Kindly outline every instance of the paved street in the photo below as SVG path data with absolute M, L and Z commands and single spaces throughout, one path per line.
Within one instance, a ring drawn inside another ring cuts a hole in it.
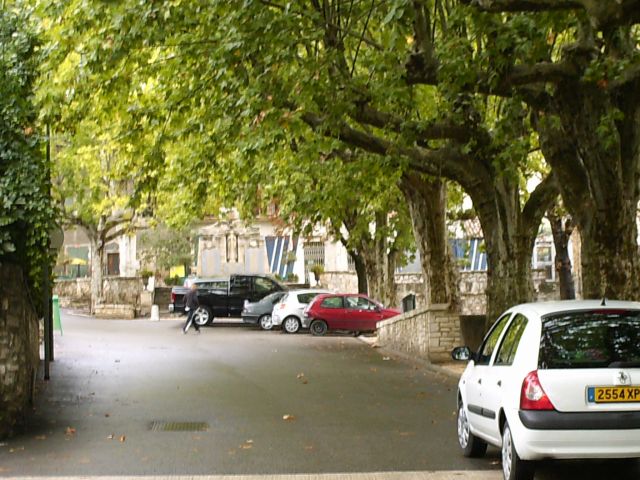
M 498 452 L 492 448 L 485 459 L 464 459 L 458 451 L 454 417 L 455 379 L 397 359 L 350 336 L 312 337 L 306 334 L 288 335 L 237 326 L 217 326 L 182 335 L 179 321 L 107 321 L 65 314 L 63 318 L 64 336 L 56 332 L 56 360 L 52 365 L 50 383 L 40 383 L 37 404 L 27 432 L 0 445 L 0 476 L 162 476 L 353 473 L 374 471 L 378 474 L 337 476 L 327 478 L 427 480 L 452 479 L 500 479 Z M 536 478 L 602 478 L 618 468 L 612 462 L 545 464 Z M 162 431 L 163 427 L 192 429 L 206 423 L 204 431 Z M 636 468 L 632 477 L 623 471 L 616 478 L 638 478 Z M 294 477 L 308 480 L 313 476 Z

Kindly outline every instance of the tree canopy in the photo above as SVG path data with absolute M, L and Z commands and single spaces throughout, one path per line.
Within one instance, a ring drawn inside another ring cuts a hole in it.
M 255 195 L 255 189 L 235 189 L 234 185 L 263 185 L 262 192 L 270 189 L 269 166 L 276 162 L 313 165 L 331 158 L 338 164 L 372 158 L 393 172 L 415 212 L 425 210 L 428 196 L 439 197 L 439 187 L 426 193 L 429 179 L 447 178 L 460 184 L 473 200 L 486 236 L 489 259 L 489 291 L 492 313 L 513 302 L 531 299 L 529 256 L 540 219 L 561 190 L 565 204 L 583 233 L 585 295 L 634 298 L 638 295 L 635 212 L 638 201 L 638 81 L 638 1 L 611 2 L 526 0 L 396 0 L 385 2 L 341 0 L 210 2 L 168 0 L 152 2 L 43 1 L 41 12 L 50 33 L 48 79 L 43 84 L 43 106 L 69 130 L 82 118 L 122 119 L 119 138 L 141 148 L 132 170 L 137 199 L 152 191 L 158 205 L 170 205 L 171 191 L 189 190 L 192 194 L 181 208 L 196 211 L 210 198 L 213 207 Z M 532 172 L 530 151 L 541 148 L 550 168 L 537 189 L 529 195 L 522 189 Z M 438 235 L 423 235 L 420 247 L 428 250 Z M 414 227 L 425 230 L 437 222 L 422 222 L 414 215 Z M 410 195 L 424 186 L 425 197 Z

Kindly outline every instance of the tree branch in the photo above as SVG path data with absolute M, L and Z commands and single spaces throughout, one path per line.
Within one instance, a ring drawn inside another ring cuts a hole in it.
M 461 0 L 461 3 L 477 8 L 482 11 L 494 13 L 513 12 L 537 12 L 557 10 L 567 10 L 580 9 L 584 8 L 582 2 L 575 0 Z
M 523 209 L 522 218 L 523 218 L 522 225 L 531 225 L 531 229 L 538 229 L 541 221 L 546 212 L 556 201 L 560 193 L 559 185 L 555 175 L 552 173 L 546 176 L 542 181 L 534 190 L 531 194 Z M 535 231 L 527 232 L 532 238 L 535 238 Z
M 466 90 L 470 92 L 507 97 L 512 96 L 515 88 L 537 84 L 554 83 L 573 78 L 578 78 L 581 73 L 575 66 L 566 62 L 559 63 L 551 62 L 543 62 L 532 65 L 517 65 L 512 67 L 498 83 L 492 83 L 489 79 L 489 75 L 481 71 L 475 74 L 476 82 L 469 82 Z M 406 80 L 409 85 L 419 84 L 436 85 L 440 82 L 436 69 L 423 64 L 412 56 L 407 67 L 407 75 Z
M 391 130 L 396 133 L 401 133 L 404 131 L 410 131 L 421 140 L 429 140 L 450 139 L 465 143 L 471 138 L 470 126 L 462 126 L 447 122 L 438 123 L 434 122 L 423 125 L 413 121 L 406 121 L 398 116 L 377 110 L 365 104 L 362 104 L 357 107 L 353 118 L 360 123 L 366 124 L 378 128 Z
M 417 146 L 411 147 L 401 146 L 372 134 L 355 128 L 343 122 L 336 126 L 328 127 L 325 123 L 324 118 L 309 112 L 301 113 L 301 119 L 318 133 L 324 136 L 337 139 L 347 144 L 361 149 L 368 152 L 383 155 L 401 156 L 409 159 L 412 168 L 416 168 L 420 172 L 435 176 L 444 176 L 448 178 L 454 178 L 459 171 L 456 164 L 462 159 L 467 158 L 456 146 L 449 146 L 438 149 L 425 149 Z

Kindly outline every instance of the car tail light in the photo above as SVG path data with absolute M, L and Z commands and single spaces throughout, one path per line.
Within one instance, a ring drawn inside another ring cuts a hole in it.
M 527 375 L 524 380 L 521 388 L 520 405 L 520 410 L 555 410 L 555 408 L 542 387 L 536 369 Z
M 275 307 L 280 310 L 281 310 L 285 308 L 285 304 L 284 303 L 280 303 Z
M 175 292 L 171 292 L 171 303 L 174 303 L 175 305 L 176 300 L 176 296 Z

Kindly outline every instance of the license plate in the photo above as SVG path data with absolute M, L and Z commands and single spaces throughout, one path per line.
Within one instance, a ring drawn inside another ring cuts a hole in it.
M 608 387 L 587 387 L 587 398 L 589 403 L 611 403 L 640 402 L 640 386 L 612 386 Z

